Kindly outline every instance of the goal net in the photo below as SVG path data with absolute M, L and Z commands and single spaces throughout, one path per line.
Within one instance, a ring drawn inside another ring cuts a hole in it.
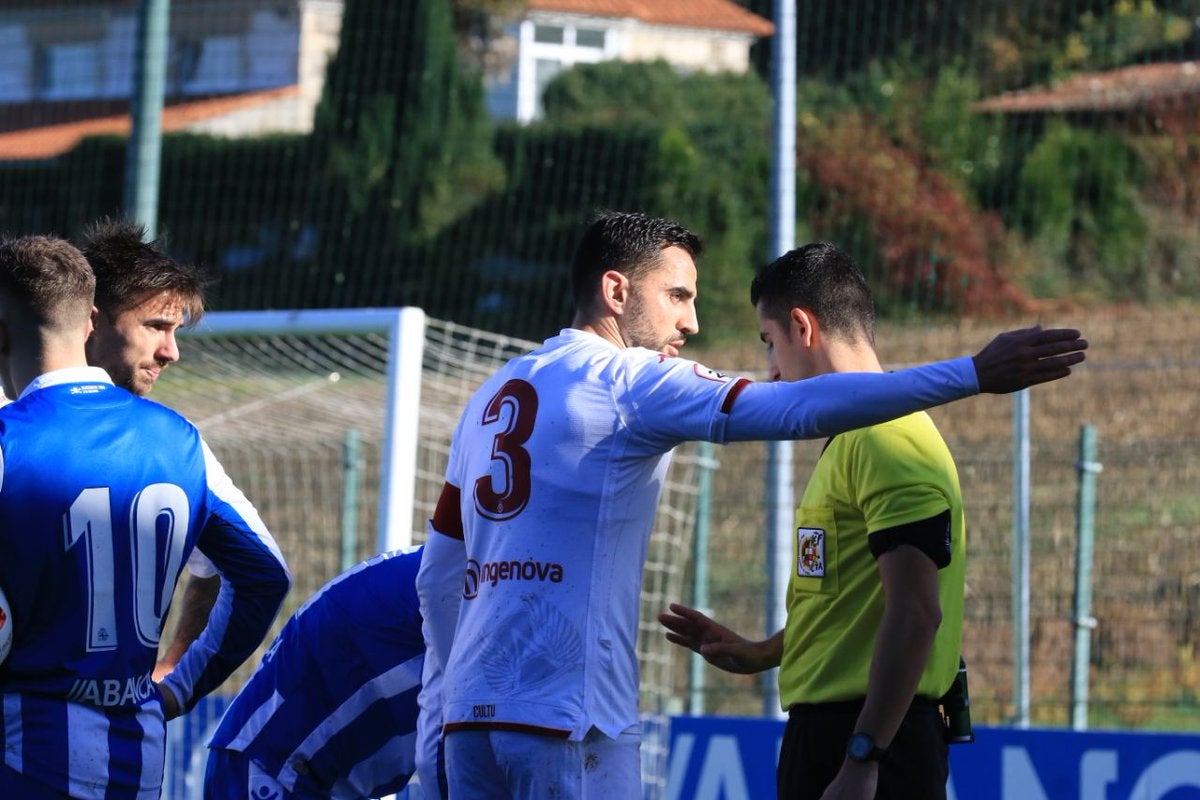
M 276 628 L 313 592 L 342 569 L 384 548 L 422 542 L 442 485 L 451 437 L 459 416 L 472 392 L 504 362 L 538 344 L 424 317 L 417 309 L 363 310 L 276 312 L 212 312 L 181 341 L 182 360 L 165 371 L 152 397 L 195 421 L 230 476 L 257 507 L 288 561 L 295 583 Z M 691 548 L 698 478 L 696 450 L 689 444 L 676 453 L 661 502 L 645 572 L 639 642 L 645 732 L 643 758 L 647 797 L 658 797 L 666 780 L 666 717 L 678 709 L 683 660 L 661 634 L 655 617 L 670 601 L 683 600 L 684 579 Z M 259 658 L 256 654 L 223 688 L 232 694 L 245 681 Z

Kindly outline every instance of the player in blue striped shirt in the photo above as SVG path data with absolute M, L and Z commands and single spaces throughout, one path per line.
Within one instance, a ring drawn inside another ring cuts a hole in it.
M 96 276 L 96 293 L 92 315 L 93 329 L 86 342 L 88 364 L 105 369 L 115 384 L 141 397 L 148 397 L 162 372 L 181 357 L 175 332 L 195 324 L 203 317 L 207 279 L 200 270 L 169 257 L 157 241 L 146 241 L 146 230 L 142 225 L 127 219 L 102 218 L 86 228 L 81 250 Z M 219 594 L 221 579 L 212 564 L 197 549 L 189 560 L 185 587 L 179 605 L 174 637 L 162 654 L 153 674 L 159 681 L 176 666 L 186 649 L 202 633 Z M 258 514 L 243 497 L 245 514 Z
M 219 684 L 255 648 L 277 611 L 291 580 L 277 550 L 257 519 L 244 516 L 229 482 L 191 424 L 172 411 L 115 387 L 103 370 L 86 366 L 84 343 L 89 327 L 95 281 L 84 257 L 68 243 L 48 237 L 27 237 L 0 244 L 0 373 L 7 396 L 17 398 L 0 411 L 0 584 L 11 602 L 15 638 L 12 651 L 0 669 L 0 748 L 0 798 L 154 799 L 159 797 L 163 767 L 165 705 L 187 706 Z M 151 679 L 162 624 L 183 563 L 199 544 L 229 583 L 204 634 L 188 651 L 162 691 Z
M 400 790 L 419 769 L 427 797 L 438 798 L 435 756 L 418 757 L 417 702 L 425 651 L 415 581 L 422 549 L 381 554 L 337 576 L 308 600 L 284 626 L 253 676 L 229 706 L 211 741 L 204 796 L 209 800 L 379 797 Z

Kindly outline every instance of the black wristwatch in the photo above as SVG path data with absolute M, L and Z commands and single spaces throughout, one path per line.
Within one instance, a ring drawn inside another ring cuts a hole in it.
M 848 741 L 846 749 L 846 754 L 849 759 L 858 762 L 880 761 L 887 755 L 886 749 L 877 746 L 875 741 L 870 734 L 863 732 L 854 732 Z

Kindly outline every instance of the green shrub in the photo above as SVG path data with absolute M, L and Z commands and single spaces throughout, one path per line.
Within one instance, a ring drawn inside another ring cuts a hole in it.
M 1138 198 L 1143 169 L 1136 153 L 1123 138 L 1113 133 L 1076 128 L 1056 121 L 1025 159 L 1020 175 L 1017 203 L 1014 216 L 1026 234 L 1060 267 L 1072 293 L 1111 299 L 1138 299 L 1129 292 L 1137 286 L 1140 258 L 1148 231 Z

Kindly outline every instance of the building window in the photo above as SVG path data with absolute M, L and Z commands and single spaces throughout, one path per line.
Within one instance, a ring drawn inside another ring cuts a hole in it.
M 534 41 L 543 44 L 563 44 L 565 39 L 565 33 L 564 28 L 560 26 L 544 25 L 536 25 L 534 33 Z
M 543 94 L 548 83 L 561 72 L 578 64 L 595 63 L 605 59 L 619 56 L 620 44 L 619 34 L 612 30 L 600 27 L 583 27 L 572 24 L 538 23 L 531 21 L 523 24 L 518 85 L 516 96 L 516 116 L 519 121 L 527 122 L 541 117 L 544 113 Z
M 606 31 L 602 29 L 596 29 L 578 28 L 576 31 L 575 40 L 576 46 L 583 48 L 587 48 L 604 49 L 606 42 Z
M 98 42 L 75 42 L 48 45 L 41 51 L 39 84 L 43 96 L 48 99 L 85 99 L 99 96 L 101 85 L 101 67 Z
M 237 36 L 212 36 L 204 40 L 190 76 L 186 76 L 182 88 L 187 93 L 206 93 L 238 90 L 244 86 L 245 69 L 242 41 Z
M 172 41 L 168 56 L 168 67 L 167 92 L 174 94 L 182 93 L 185 86 L 194 81 L 203 46 L 202 40 L 182 36 L 178 36 Z

